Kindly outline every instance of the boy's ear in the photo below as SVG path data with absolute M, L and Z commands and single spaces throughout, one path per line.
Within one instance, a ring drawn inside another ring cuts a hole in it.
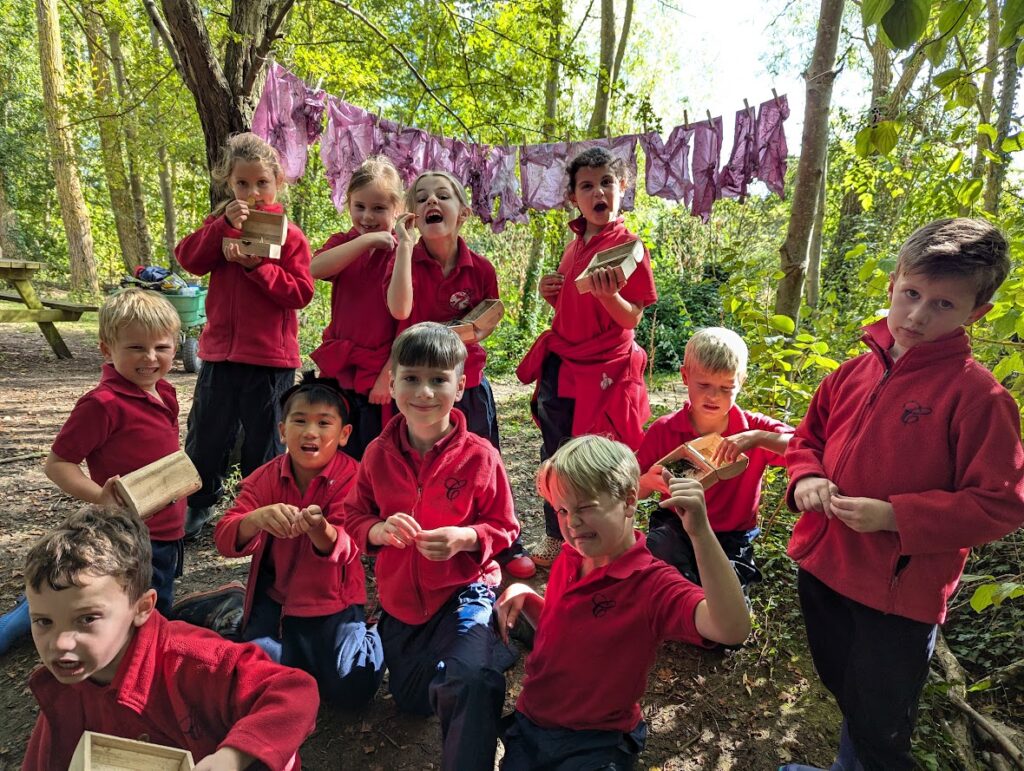
M 285 444 L 285 422 L 283 419 L 278 425 L 279 437 L 282 444 Z
M 978 306 L 972 311 L 965 322 L 965 325 L 973 324 L 982 318 L 993 308 L 993 304 L 990 302 Z
M 624 500 L 627 508 L 627 513 L 629 517 L 633 517 L 635 514 L 636 507 L 638 500 L 638 487 L 632 487 L 627 493 Z
M 396 399 L 395 386 L 396 379 L 395 370 L 391 369 L 389 372 L 389 392 L 390 396 L 393 400 Z
M 686 386 L 688 384 L 688 377 L 689 375 L 687 367 L 684 363 L 680 368 L 680 372 L 682 380 Z
M 150 588 L 144 592 L 140 598 L 135 602 L 135 615 L 133 619 L 133 626 L 138 627 L 143 626 L 156 608 L 157 595 L 154 589 Z
M 353 429 L 352 424 L 344 424 L 341 429 L 338 440 L 338 446 L 343 447 L 347 444 Z
M 112 362 L 112 352 L 108 344 L 101 340 L 99 343 L 100 352 L 103 357 L 105 362 L 108 363 Z
M 896 276 L 896 272 L 890 272 L 889 277 L 889 282 L 887 290 L 887 296 L 891 304 L 893 294 L 894 284 Z
M 459 379 L 457 387 L 456 397 L 455 401 L 458 401 L 462 399 L 464 393 L 466 381 L 466 375 L 462 374 Z

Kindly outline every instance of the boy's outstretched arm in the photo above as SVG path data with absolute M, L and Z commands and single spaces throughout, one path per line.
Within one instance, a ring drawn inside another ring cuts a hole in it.
M 79 465 L 63 459 L 51 451 L 45 461 L 44 472 L 48 478 L 58 486 L 62 491 L 79 500 L 105 506 L 119 506 L 123 505 L 117 495 L 114 483 L 118 476 L 111 477 L 101 486 L 85 475 Z
M 697 631 L 706 639 L 729 645 L 740 645 L 750 632 L 750 620 L 738 578 L 708 523 L 703 488 L 696 480 L 681 478 L 670 478 L 665 471 L 670 497 L 662 502 L 662 507 L 675 509 L 682 519 L 683 526 L 692 543 L 706 599 L 697 606 L 694 619 Z

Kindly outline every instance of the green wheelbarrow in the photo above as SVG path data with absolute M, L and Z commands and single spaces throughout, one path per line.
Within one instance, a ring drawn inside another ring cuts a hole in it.
M 189 373 L 197 373 L 201 367 L 202 363 L 198 353 L 198 335 L 207 320 L 205 303 L 208 290 L 204 287 L 194 287 L 199 291 L 194 295 L 170 294 L 163 295 L 176 309 L 181 320 L 180 343 L 180 352 L 184 370 Z

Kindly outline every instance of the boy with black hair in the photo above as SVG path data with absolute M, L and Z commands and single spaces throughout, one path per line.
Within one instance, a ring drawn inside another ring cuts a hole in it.
M 128 511 L 92 506 L 74 513 L 32 547 L 25 561 L 25 579 L 34 641 L 43 665 L 30 676 L 29 685 L 41 708 L 21 767 L 26 771 L 67 768 L 83 731 L 93 731 L 187 749 L 197 758 L 196 771 L 246 768 L 255 762 L 274 769 L 299 769 L 298 748 L 313 730 L 319 702 L 313 680 L 307 674 L 271 662 L 256 646 L 229 642 L 211 632 L 180 622 L 168 622 L 155 608 L 156 593 L 151 586 L 150 543 L 145 525 Z
M 501 580 L 501 570 L 493 557 L 511 544 L 519 532 L 506 473 L 497 450 L 488 441 L 468 431 L 464 415 L 452 407 L 464 392 L 466 347 L 450 328 L 426 321 L 403 331 L 392 346 L 391 392 L 401 414 L 392 419 L 364 453 L 354 487 L 345 503 L 345 526 L 359 546 L 376 555 L 375 572 L 382 615 L 379 626 L 392 694 L 400 710 L 440 717 L 442 737 L 442 769 L 492 769 L 505 690 L 504 670 L 515 660 L 492 628 L 493 589 Z
M 1011 269 L 1005 237 L 987 221 L 962 219 L 937 220 L 915 231 L 902 247 L 888 287 L 890 306 L 887 317 L 865 328 L 868 352 L 844 363 L 821 383 L 786 453 L 790 477 L 787 501 L 791 509 L 803 512 L 794 529 L 788 553 L 799 564 L 798 587 L 811 651 L 819 676 L 835 697 L 843 714 L 839 756 L 832 769 L 898 770 L 915 768 L 910 745 L 919 701 L 938 627 L 946 617 L 947 601 L 956 588 L 971 547 L 997 540 L 1024 524 L 1024 452 L 1020 440 L 1020 412 L 1012 396 L 973 357 L 965 326 L 981 319 L 992 307 L 991 298 Z M 811 768 L 793 763 L 787 769 Z
M 281 396 L 282 421 L 278 427 L 287 451 L 246 477 L 236 501 L 216 525 L 214 537 L 218 550 L 227 557 L 252 556 L 243 618 L 242 637 L 261 646 L 275 661 L 307 671 L 316 678 L 323 699 L 348 710 L 362 707 L 372 699 L 382 679 L 383 652 L 377 630 L 365 624 L 365 577 L 359 549 L 342 527 L 342 503 L 355 479 L 358 463 L 339 450 L 351 433 L 347 403 L 336 381 L 306 373 L 302 381 Z

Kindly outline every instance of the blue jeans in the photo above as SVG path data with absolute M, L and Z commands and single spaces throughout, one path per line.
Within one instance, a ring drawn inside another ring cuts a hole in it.
M 429 621 L 420 625 L 406 624 L 385 613 L 380 620 L 379 627 L 389 674 L 389 688 L 399 709 L 421 715 L 435 714 L 440 718 L 442 738 L 442 769 L 493 770 L 500 715 L 506 693 L 504 671 L 514 663 L 516 654 L 501 642 L 492 625 L 494 593 L 483 583 L 474 583 L 457 592 Z
M 152 551 L 152 587 L 157 593 L 156 609 L 166 617 L 170 617 L 172 607 L 174 600 L 174 579 L 183 575 L 184 539 L 179 539 L 174 541 L 151 541 Z

